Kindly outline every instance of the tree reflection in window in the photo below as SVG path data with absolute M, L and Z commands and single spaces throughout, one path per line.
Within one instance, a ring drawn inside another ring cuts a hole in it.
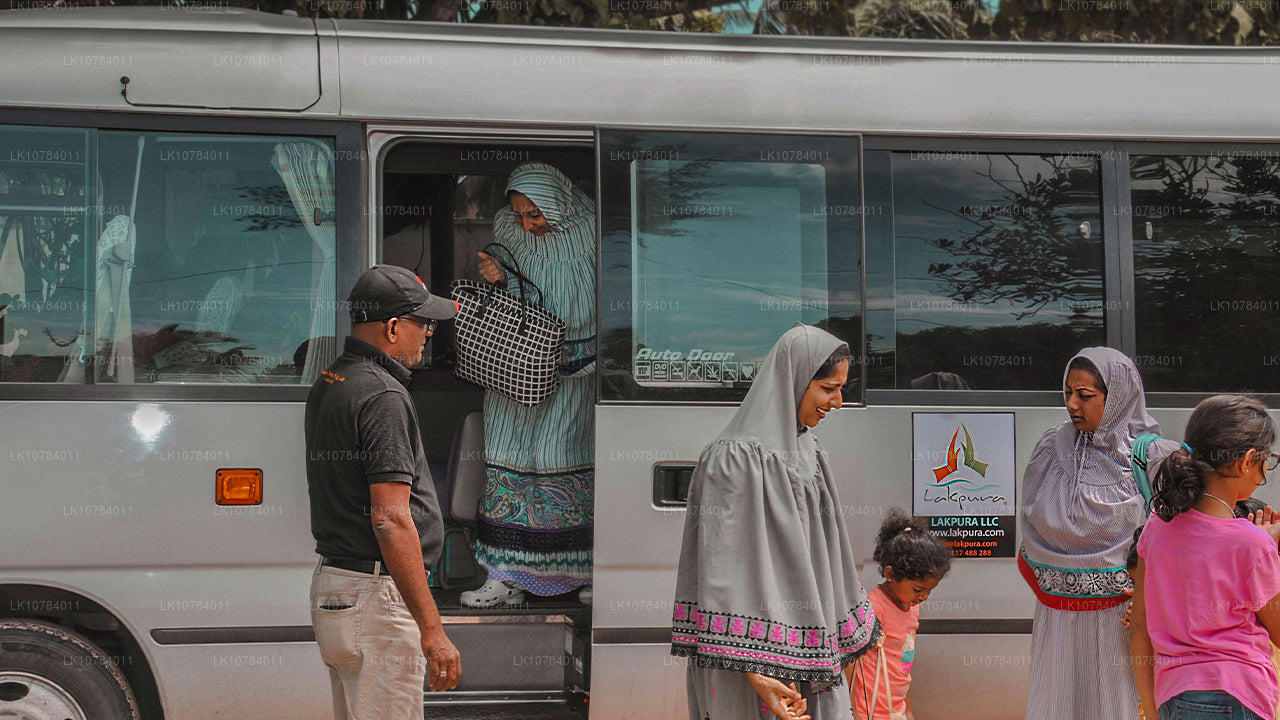
M 893 210 L 896 353 L 894 387 L 924 389 L 991 389 L 1052 390 L 1060 384 L 1062 364 L 1082 346 L 1104 343 L 1103 254 L 1101 236 L 1101 190 L 1097 157 L 958 153 L 895 153 L 893 159 Z M 1080 229 L 1089 222 L 1088 238 Z
M 1211 156 L 1134 156 L 1130 161 L 1134 244 L 1137 359 L 1148 390 L 1200 392 L 1276 392 L 1280 387 L 1280 328 L 1274 320 L 1280 308 L 1277 274 L 1280 265 L 1280 163 L 1275 151 L 1258 150 Z
M 86 206 L 87 156 L 87 132 L 80 130 L 0 126 L 0 382 L 52 382 L 60 378 L 83 330 L 86 225 L 93 222 Z

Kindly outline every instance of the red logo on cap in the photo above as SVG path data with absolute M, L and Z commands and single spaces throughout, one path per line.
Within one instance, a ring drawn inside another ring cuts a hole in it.
M 426 289 L 425 283 L 422 281 L 420 277 L 415 274 L 414 276 L 415 278 L 424 289 Z

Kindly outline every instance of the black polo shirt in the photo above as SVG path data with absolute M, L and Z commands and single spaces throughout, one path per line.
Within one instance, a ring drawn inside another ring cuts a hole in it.
M 438 562 L 443 543 L 443 522 L 421 441 L 416 412 L 407 389 L 410 373 L 403 365 L 367 343 L 347 337 L 343 354 L 321 374 L 310 390 L 305 413 L 306 465 L 312 528 L 318 554 L 330 558 L 381 560 L 382 556 L 371 522 L 371 484 L 400 481 L 411 485 L 410 510 L 420 538 L 425 568 L 431 568 Z

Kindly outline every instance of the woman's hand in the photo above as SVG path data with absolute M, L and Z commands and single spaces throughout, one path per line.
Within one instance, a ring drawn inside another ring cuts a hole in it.
M 478 253 L 480 259 L 479 270 L 481 275 L 487 282 L 500 284 L 505 282 L 506 277 L 505 273 L 495 260 L 490 256 L 482 251 Z
M 1122 617 L 1121 622 L 1122 627 L 1127 630 L 1130 628 L 1133 609 L 1132 598 L 1134 593 L 1134 589 L 1126 589 L 1122 592 L 1129 597 L 1127 604 L 1125 615 Z
M 807 710 L 807 701 L 803 697 L 794 683 L 787 685 L 774 678 L 755 673 L 746 673 L 748 680 L 769 710 L 776 716 L 785 720 L 810 720 Z
M 1273 540 L 1280 542 L 1280 513 L 1276 512 L 1272 507 L 1268 505 L 1261 510 L 1251 513 L 1247 518 L 1260 528 L 1266 531 L 1272 536 Z

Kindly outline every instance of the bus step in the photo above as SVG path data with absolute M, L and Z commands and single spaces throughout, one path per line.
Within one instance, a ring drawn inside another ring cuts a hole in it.
M 447 634 L 459 651 L 462 663 L 462 676 L 456 693 L 445 693 L 435 697 L 428 693 L 427 703 L 483 702 L 487 704 L 517 700 L 564 701 L 566 689 L 584 684 L 585 646 L 580 640 L 576 643 L 574 618 L 568 615 L 526 612 L 522 614 L 494 615 L 445 615 L 441 618 Z M 539 697 L 520 697 L 520 693 L 540 693 Z M 467 700 L 466 693 L 487 694 Z
M 564 704 L 540 704 L 513 703 L 490 705 L 430 705 L 425 708 L 425 716 L 434 720 L 438 718 L 448 720 L 585 720 L 587 716 L 585 710 L 577 711 Z

